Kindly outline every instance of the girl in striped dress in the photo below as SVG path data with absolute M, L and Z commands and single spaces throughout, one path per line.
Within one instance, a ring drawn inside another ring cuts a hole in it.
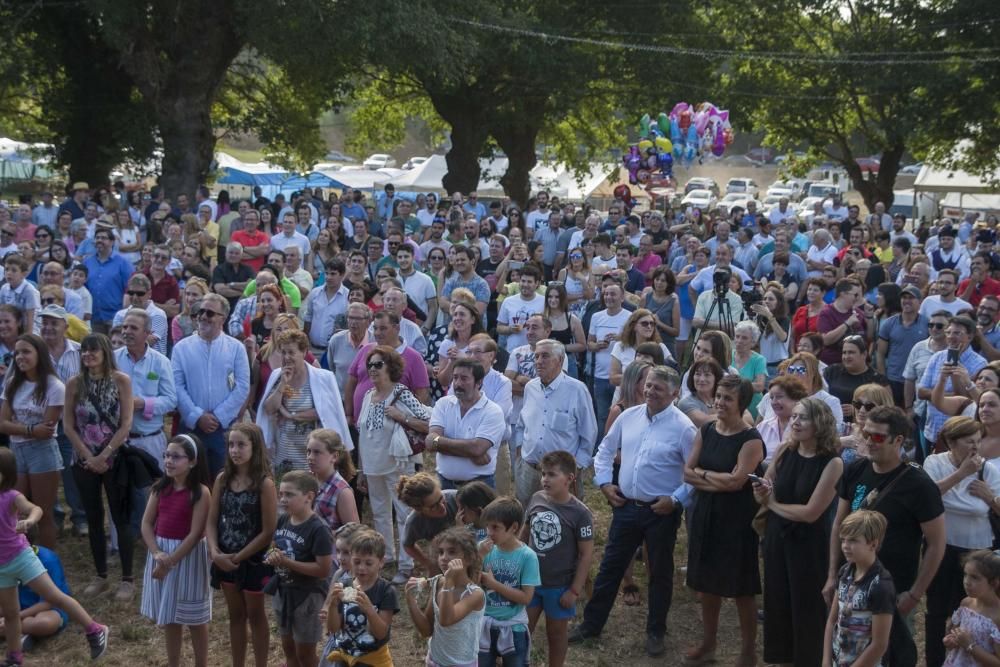
M 154 484 L 142 522 L 142 535 L 148 550 L 143 586 L 141 613 L 165 628 L 168 665 L 174 667 L 180 666 L 183 626 L 189 627 L 197 667 L 203 667 L 207 664 L 208 642 L 208 623 L 211 618 L 211 598 L 209 586 L 209 566 L 205 534 L 210 501 L 206 453 L 196 436 L 182 434 L 171 439 L 164 455 L 164 476 Z

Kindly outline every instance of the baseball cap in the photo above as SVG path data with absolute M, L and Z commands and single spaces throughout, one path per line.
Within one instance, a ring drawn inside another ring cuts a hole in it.
M 64 320 L 64 321 L 68 319 L 67 312 L 64 307 L 54 304 L 50 304 L 41 309 L 39 313 L 41 317 L 52 317 Z
M 957 230 L 950 225 L 946 225 L 938 232 L 938 236 L 944 236 L 957 237 L 958 233 Z
M 901 290 L 901 295 L 908 295 L 921 300 L 923 296 L 919 288 L 914 285 L 908 285 Z

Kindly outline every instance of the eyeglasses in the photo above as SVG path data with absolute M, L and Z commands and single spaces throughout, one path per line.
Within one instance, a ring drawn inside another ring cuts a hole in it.
M 154 256 L 153 256 L 155 260 L 165 261 L 169 261 L 171 259 L 170 255 L 158 254 L 154 254 Z
M 36 234 L 35 237 L 37 239 L 47 238 L 51 238 L 51 235 L 46 233 L 41 233 L 43 234 Z
M 640 321 L 642 322 L 638 322 L 639 326 L 647 327 L 651 327 L 655 326 L 655 323 L 651 321 Z
M 385 360 L 379 360 L 377 361 L 372 361 L 367 364 L 367 369 L 372 370 L 379 370 L 383 368 L 385 364 Z
M 139 297 L 144 296 L 148 293 L 145 291 L 129 290 L 131 291 L 127 291 L 127 295 L 135 297 Z
M 880 444 L 886 442 L 890 438 L 890 434 L 877 433 L 873 433 L 863 428 L 862 433 L 865 438 L 875 443 Z
M 41 300 L 42 305 L 50 305 L 57 304 L 57 299 L 54 297 L 51 297 L 42 299 Z
M 190 458 L 183 454 L 178 454 L 169 452 L 165 452 L 163 455 L 164 460 L 175 461 L 186 459 Z
M 795 375 L 806 375 L 807 371 L 806 367 L 802 366 L 792 366 L 787 368 L 787 373 Z
M 570 255 L 570 259 L 582 259 L 583 255 L 579 253 L 574 253 Z
M 876 407 L 876 403 L 854 400 L 852 404 L 855 410 L 861 410 L 862 408 L 867 411 L 871 411 Z
M 216 312 L 209 309 L 201 309 L 195 313 L 195 317 L 203 317 L 207 319 L 211 319 L 215 317 L 224 317 L 221 313 Z
M 928 328 L 931 329 L 945 329 L 947 325 L 947 323 L 941 323 L 939 322 L 937 323 L 932 322 L 928 324 Z

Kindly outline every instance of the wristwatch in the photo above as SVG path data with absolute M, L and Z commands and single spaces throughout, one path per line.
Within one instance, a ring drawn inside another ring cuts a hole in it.
M 431 443 L 432 447 L 436 447 L 441 437 L 441 434 L 437 434 L 431 439 Z

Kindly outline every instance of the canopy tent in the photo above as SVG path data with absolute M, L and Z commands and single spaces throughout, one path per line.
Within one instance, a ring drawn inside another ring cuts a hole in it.
M 49 180 L 56 176 L 44 155 L 50 151 L 52 146 L 48 144 L 23 142 L 0 136 L 0 186 L 14 181 Z
M 279 187 L 289 174 L 288 170 L 281 167 L 263 162 L 251 163 L 245 163 L 224 152 L 216 152 L 215 157 L 219 175 L 215 182 L 218 185 L 223 185 L 238 191 L 230 193 L 239 196 L 248 196 L 252 193 L 252 189 L 257 186 L 261 187 L 263 196 L 273 198 L 279 191 Z
M 432 155 L 425 161 L 413 169 L 404 172 L 388 181 L 399 191 L 434 192 L 443 193 L 442 179 L 448 171 L 445 157 L 441 155 Z
M 985 214 L 995 214 L 1000 212 L 1000 194 L 984 195 L 973 194 L 949 193 L 940 202 L 944 216 L 957 217 L 965 213 L 978 212 Z
M 990 182 L 1000 182 L 1000 168 L 990 176 L 986 178 L 960 170 L 951 170 L 924 163 L 913 185 L 914 190 L 921 192 L 933 192 L 967 194 L 991 194 L 1000 193 L 999 189 Z M 969 146 L 969 142 L 960 142 L 953 151 L 953 155 L 960 157 Z

